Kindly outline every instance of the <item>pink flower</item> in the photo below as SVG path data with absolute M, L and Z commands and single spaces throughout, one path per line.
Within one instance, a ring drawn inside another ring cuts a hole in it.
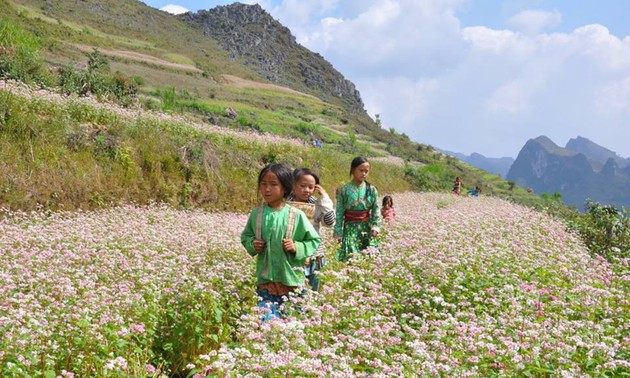
M 136 323 L 138 324 L 133 324 L 130 326 L 130 330 L 132 333 L 139 334 L 143 334 L 145 331 L 145 325 L 142 323 Z

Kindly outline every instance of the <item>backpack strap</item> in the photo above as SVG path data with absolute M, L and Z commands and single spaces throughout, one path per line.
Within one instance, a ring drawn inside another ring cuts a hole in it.
M 289 219 L 288 219 L 286 237 L 288 239 L 292 239 L 292 236 L 295 222 L 296 212 L 296 208 L 290 206 L 289 213 Z
M 258 208 L 256 224 L 255 236 L 257 240 L 261 240 L 262 238 L 262 221 L 264 209 L 264 205 L 262 205 Z
M 296 213 L 296 208 L 289 206 L 289 216 L 287 226 L 287 231 L 285 237 L 291 239 L 293 233 L 295 221 Z M 262 221 L 264 209 L 264 204 L 258 208 L 256 223 L 255 237 L 259 240 L 262 239 Z

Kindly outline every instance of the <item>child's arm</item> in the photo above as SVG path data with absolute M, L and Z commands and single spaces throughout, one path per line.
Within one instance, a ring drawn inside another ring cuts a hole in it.
M 336 221 L 333 234 L 335 238 L 342 238 L 343 226 L 344 209 L 345 205 L 343 197 L 343 192 L 344 186 L 337 192 L 336 199 Z
M 248 253 L 252 256 L 256 256 L 259 252 L 254 244 L 256 238 L 255 231 L 256 213 L 261 209 L 257 208 L 251 212 L 245 227 L 241 234 L 241 242 L 244 247 Z
M 293 260 L 291 265 L 303 265 L 307 258 L 311 256 L 315 253 L 321 242 L 321 238 L 320 237 L 305 214 L 301 211 L 297 211 L 296 215 L 293 235 L 291 240 L 284 239 L 292 243 L 295 250 L 294 252 L 289 252 L 288 257 L 290 261 Z
M 372 235 L 377 236 L 380 231 L 380 227 L 382 222 L 382 216 L 378 202 L 378 192 L 376 187 L 372 186 L 371 188 L 373 193 L 373 198 L 371 210 L 370 215 L 370 220 Z
M 329 196 L 325 192 L 316 202 L 316 206 L 320 215 L 320 219 L 316 221 L 321 222 L 326 226 L 331 227 L 335 225 L 336 221 L 336 216 L 333 203 Z

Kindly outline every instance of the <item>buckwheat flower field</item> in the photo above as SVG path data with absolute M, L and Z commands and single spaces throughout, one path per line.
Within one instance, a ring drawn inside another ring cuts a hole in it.
M 553 377 L 630 376 L 630 276 L 627 259 L 611 263 L 591 257 L 575 235 L 566 232 L 562 224 L 540 213 L 491 197 L 472 198 L 433 193 L 394 195 L 398 218 L 383 227 L 380 250 L 371 250 L 345 264 L 331 260 L 322 273 L 322 291 L 289 300 L 286 319 L 262 323 L 255 303 L 254 262 L 240 245 L 239 236 L 248 215 L 176 210 L 165 206 L 123 207 L 93 212 L 51 213 L 0 212 L 0 372 L 1 376 L 86 377 L 239 376 L 368 377 L 487 377 L 526 376 Z M 335 255 L 329 232 L 325 230 L 330 257 Z

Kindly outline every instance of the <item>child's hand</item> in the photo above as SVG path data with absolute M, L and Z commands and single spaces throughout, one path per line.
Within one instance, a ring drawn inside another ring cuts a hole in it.
M 327 194 L 327 192 L 325 190 L 321 185 L 317 184 L 316 184 L 314 188 L 314 192 L 320 193 L 318 194 L 321 196 L 323 196 Z
M 255 249 L 257 253 L 261 253 L 264 250 L 265 242 L 263 239 L 255 239 L 253 243 Z
M 296 249 L 294 244 L 292 240 L 290 239 L 283 239 L 283 248 L 285 252 L 294 253 L 296 253 Z

